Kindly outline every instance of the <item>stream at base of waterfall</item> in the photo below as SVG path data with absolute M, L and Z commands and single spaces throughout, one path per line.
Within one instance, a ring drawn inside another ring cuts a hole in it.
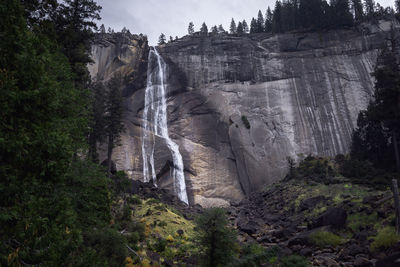
M 188 204 L 188 200 L 184 172 L 184 168 L 182 156 L 179 151 L 179 146 L 171 140 L 168 133 L 167 114 L 167 105 L 166 100 L 168 84 L 167 81 L 167 66 L 163 59 L 155 48 L 151 48 L 149 54 L 148 61 L 147 80 L 147 84 L 145 92 L 145 99 L 143 115 L 144 128 L 143 132 L 142 141 L 143 173 L 145 182 L 152 180 L 154 185 L 157 186 L 157 180 L 154 163 L 155 136 L 164 139 L 171 153 L 173 162 L 172 175 L 174 191 L 180 200 Z

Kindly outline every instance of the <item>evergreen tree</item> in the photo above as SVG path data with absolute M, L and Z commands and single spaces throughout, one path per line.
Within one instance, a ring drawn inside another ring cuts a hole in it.
M 204 21 L 201 27 L 200 32 L 202 35 L 208 35 L 208 28 L 206 24 L 205 23 Z
M 265 26 L 264 25 L 265 32 L 272 32 L 273 15 L 271 10 L 269 6 L 266 13 Z
M 92 117 L 90 121 L 89 142 L 89 149 L 88 151 L 89 157 L 93 162 L 97 163 L 98 161 L 97 149 L 97 145 L 104 142 L 104 138 L 106 137 L 105 126 L 105 117 L 104 117 L 106 110 L 105 103 L 106 97 L 105 93 L 107 93 L 103 84 L 99 82 L 95 82 L 91 87 L 91 91 L 92 101 L 91 99 L 92 107 Z
M 237 33 L 237 29 L 236 24 L 233 18 L 232 18 L 230 26 L 230 34 L 235 34 Z
M 242 22 L 243 32 L 247 34 L 248 32 L 249 34 L 249 27 L 246 21 L 247 20 L 243 20 Z
M 188 34 L 190 35 L 194 34 L 194 26 L 193 22 L 190 22 L 188 28 Z
M 264 25 L 265 23 L 263 15 L 261 11 L 261 10 L 258 11 L 257 22 L 257 33 L 265 32 L 264 31 Z
M 170 43 L 174 41 L 173 37 L 171 36 L 170 35 L 169 40 Z
M 242 22 L 239 21 L 238 25 L 237 26 L 237 34 L 241 35 L 245 32 L 244 31 L 243 27 Z
M 100 32 L 101 34 L 105 34 L 106 32 L 104 24 L 103 23 L 100 27 Z
M 218 33 L 223 34 L 221 33 L 225 33 L 225 31 L 221 23 L 218 27 Z
M 226 266 L 230 262 L 233 255 L 235 243 L 235 234 L 229 227 L 225 211 L 220 208 L 212 208 L 205 211 L 201 216 L 197 218 L 196 222 L 198 230 L 198 234 L 197 239 L 203 251 L 202 260 L 202 265 L 211 267 L 216 266 Z
M 397 15 L 398 14 L 400 14 L 400 0 L 395 0 L 395 6 Z
M 332 24 L 333 27 L 352 26 L 353 24 L 353 17 L 350 11 L 349 3 L 348 0 L 331 0 L 331 4 L 330 4 L 332 12 L 331 14 Z
M 92 61 L 89 55 L 91 47 L 90 41 L 93 37 L 93 31 L 97 28 L 95 21 L 100 19 L 100 13 L 101 7 L 93 0 L 66 0 L 58 5 L 57 17 L 55 20 L 55 24 L 57 35 L 57 40 L 62 46 L 64 54 L 68 57 L 70 63 L 75 74 L 75 83 L 81 87 L 86 87 L 90 81 L 89 74 L 86 65 Z
M 166 43 L 166 37 L 164 33 L 161 33 L 160 37 L 159 35 L 158 45 L 162 45 Z
M 215 35 L 218 34 L 218 29 L 216 25 L 211 28 L 211 33 Z
M 352 4 L 354 15 L 355 21 L 359 22 L 363 20 L 364 14 L 362 2 L 361 0 L 352 0 Z
M 352 143 L 352 157 L 371 161 L 376 167 L 390 169 L 396 169 L 400 172 L 399 138 L 400 128 L 400 107 L 399 103 L 400 95 L 400 69 L 397 52 L 398 46 L 393 34 L 390 40 L 392 47 L 385 48 L 380 55 L 374 72 L 373 74 L 376 80 L 375 85 L 374 99 L 368 106 L 367 111 L 361 112 L 358 118 L 358 127 L 353 136 Z
M 250 28 L 250 33 L 256 33 L 257 29 L 257 23 L 254 17 L 253 17 L 251 21 Z
M 120 134 L 124 130 L 124 126 L 122 122 L 122 102 L 123 102 L 121 89 L 122 85 L 122 78 L 118 75 L 111 78 L 107 84 L 108 90 L 106 95 L 105 116 L 105 128 L 108 142 L 107 153 L 108 171 L 108 176 L 111 177 L 111 171 L 112 163 L 111 159 L 113 150 L 119 143 Z
M 274 12 L 273 20 L 272 25 L 272 31 L 275 33 L 281 33 L 282 31 L 282 6 L 280 1 L 276 1 Z
M 374 18 L 375 11 L 375 7 L 376 5 L 374 0 L 364 0 L 365 13 L 367 18 L 370 19 Z

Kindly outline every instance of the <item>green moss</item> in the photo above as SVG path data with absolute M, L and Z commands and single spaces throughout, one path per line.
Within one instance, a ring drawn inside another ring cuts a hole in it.
M 324 247 L 331 246 L 335 247 L 341 244 L 345 243 L 345 239 L 333 233 L 325 231 L 318 231 L 311 234 L 310 233 L 309 240 L 310 242 L 320 247 Z
M 348 217 L 348 227 L 354 232 L 360 231 L 360 229 L 365 227 L 368 225 L 375 224 L 377 221 L 377 216 L 376 212 L 372 213 L 373 214 L 368 215 L 364 213 L 357 213 L 353 214 Z
M 278 266 L 285 267 L 306 267 L 310 266 L 310 264 L 308 260 L 305 257 L 297 255 L 289 255 L 291 256 L 284 257 L 280 259 L 280 265 Z
M 249 129 L 251 128 L 250 122 L 248 121 L 247 117 L 243 115 L 241 118 L 242 118 L 242 121 L 246 128 Z
M 382 249 L 385 249 L 390 247 L 399 241 L 400 241 L 400 236 L 397 235 L 394 228 L 392 227 L 385 227 L 378 231 L 378 232 L 377 236 L 373 237 L 373 241 L 371 244 L 371 250 L 374 251 Z

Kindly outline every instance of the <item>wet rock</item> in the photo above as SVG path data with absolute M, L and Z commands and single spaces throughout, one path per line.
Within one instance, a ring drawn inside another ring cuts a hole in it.
M 335 228 L 341 228 L 345 227 L 347 219 L 347 213 L 345 209 L 341 208 L 330 208 L 330 209 L 314 220 L 310 225 L 310 229 L 312 229 L 323 226 L 331 226 Z
M 306 247 L 302 249 L 301 249 L 299 253 L 301 255 L 305 257 L 308 257 L 312 255 L 313 251 L 311 248 Z
M 323 196 L 315 196 L 317 197 L 310 198 L 305 200 L 301 202 L 299 206 L 299 210 L 302 211 L 309 210 L 315 208 L 316 205 L 328 199 Z
M 375 266 L 378 267 L 400 267 L 400 253 L 396 253 L 396 254 L 391 255 L 382 259 L 377 261 Z
M 238 222 L 238 228 L 242 231 L 250 235 L 256 234 L 258 230 L 259 226 L 260 225 L 256 222 L 252 220 L 249 221 L 241 220 L 239 221 Z
M 369 267 L 374 265 L 366 258 L 364 257 L 356 257 L 355 261 L 354 262 L 354 266 L 357 267 Z

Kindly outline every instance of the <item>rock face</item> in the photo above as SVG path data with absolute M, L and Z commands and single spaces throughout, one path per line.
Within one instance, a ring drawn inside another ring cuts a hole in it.
M 277 35 L 259 34 L 240 36 L 223 35 L 186 37 L 157 48 L 168 65 L 168 124 L 170 136 L 179 146 L 184 161 L 186 182 L 188 189 L 190 203 L 198 203 L 204 206 L 227 205 L 229 201 L 238 200 L 247 194 L 282 178 L 287 172 L 287 156 L 298 160 L 308 154 L 331 156 L 348 152 L 352 131 L 355 126 L 358 112 L 366 107 L 373 90 L 373 80 L 371 76 L 378 53 L 390 28 L 390 23 L 384 21 L 379 27 L 367 25 L 358 29 L 321 32 L 294 33 Z M 115 150 L 113 157 L 118 169 L 126 170 L 133 179 L 142 180 L 141 138 L 146 68 L 148 46 L 138 38 L 131 38 L 129 42 L 115 42 L 103 38 L 93 46 L 92 52 L 95 63 L 91 69 L 92 76 L 105 80 L 118 71 L 128 75 L 125 91 L 125 122 L 127 130 L 122 137 L 122 145 Z M 171 185 L 170 177 L 171 156 L 160 138 L 156 137 L 155 166 L 159 185 L 168 189 Z

